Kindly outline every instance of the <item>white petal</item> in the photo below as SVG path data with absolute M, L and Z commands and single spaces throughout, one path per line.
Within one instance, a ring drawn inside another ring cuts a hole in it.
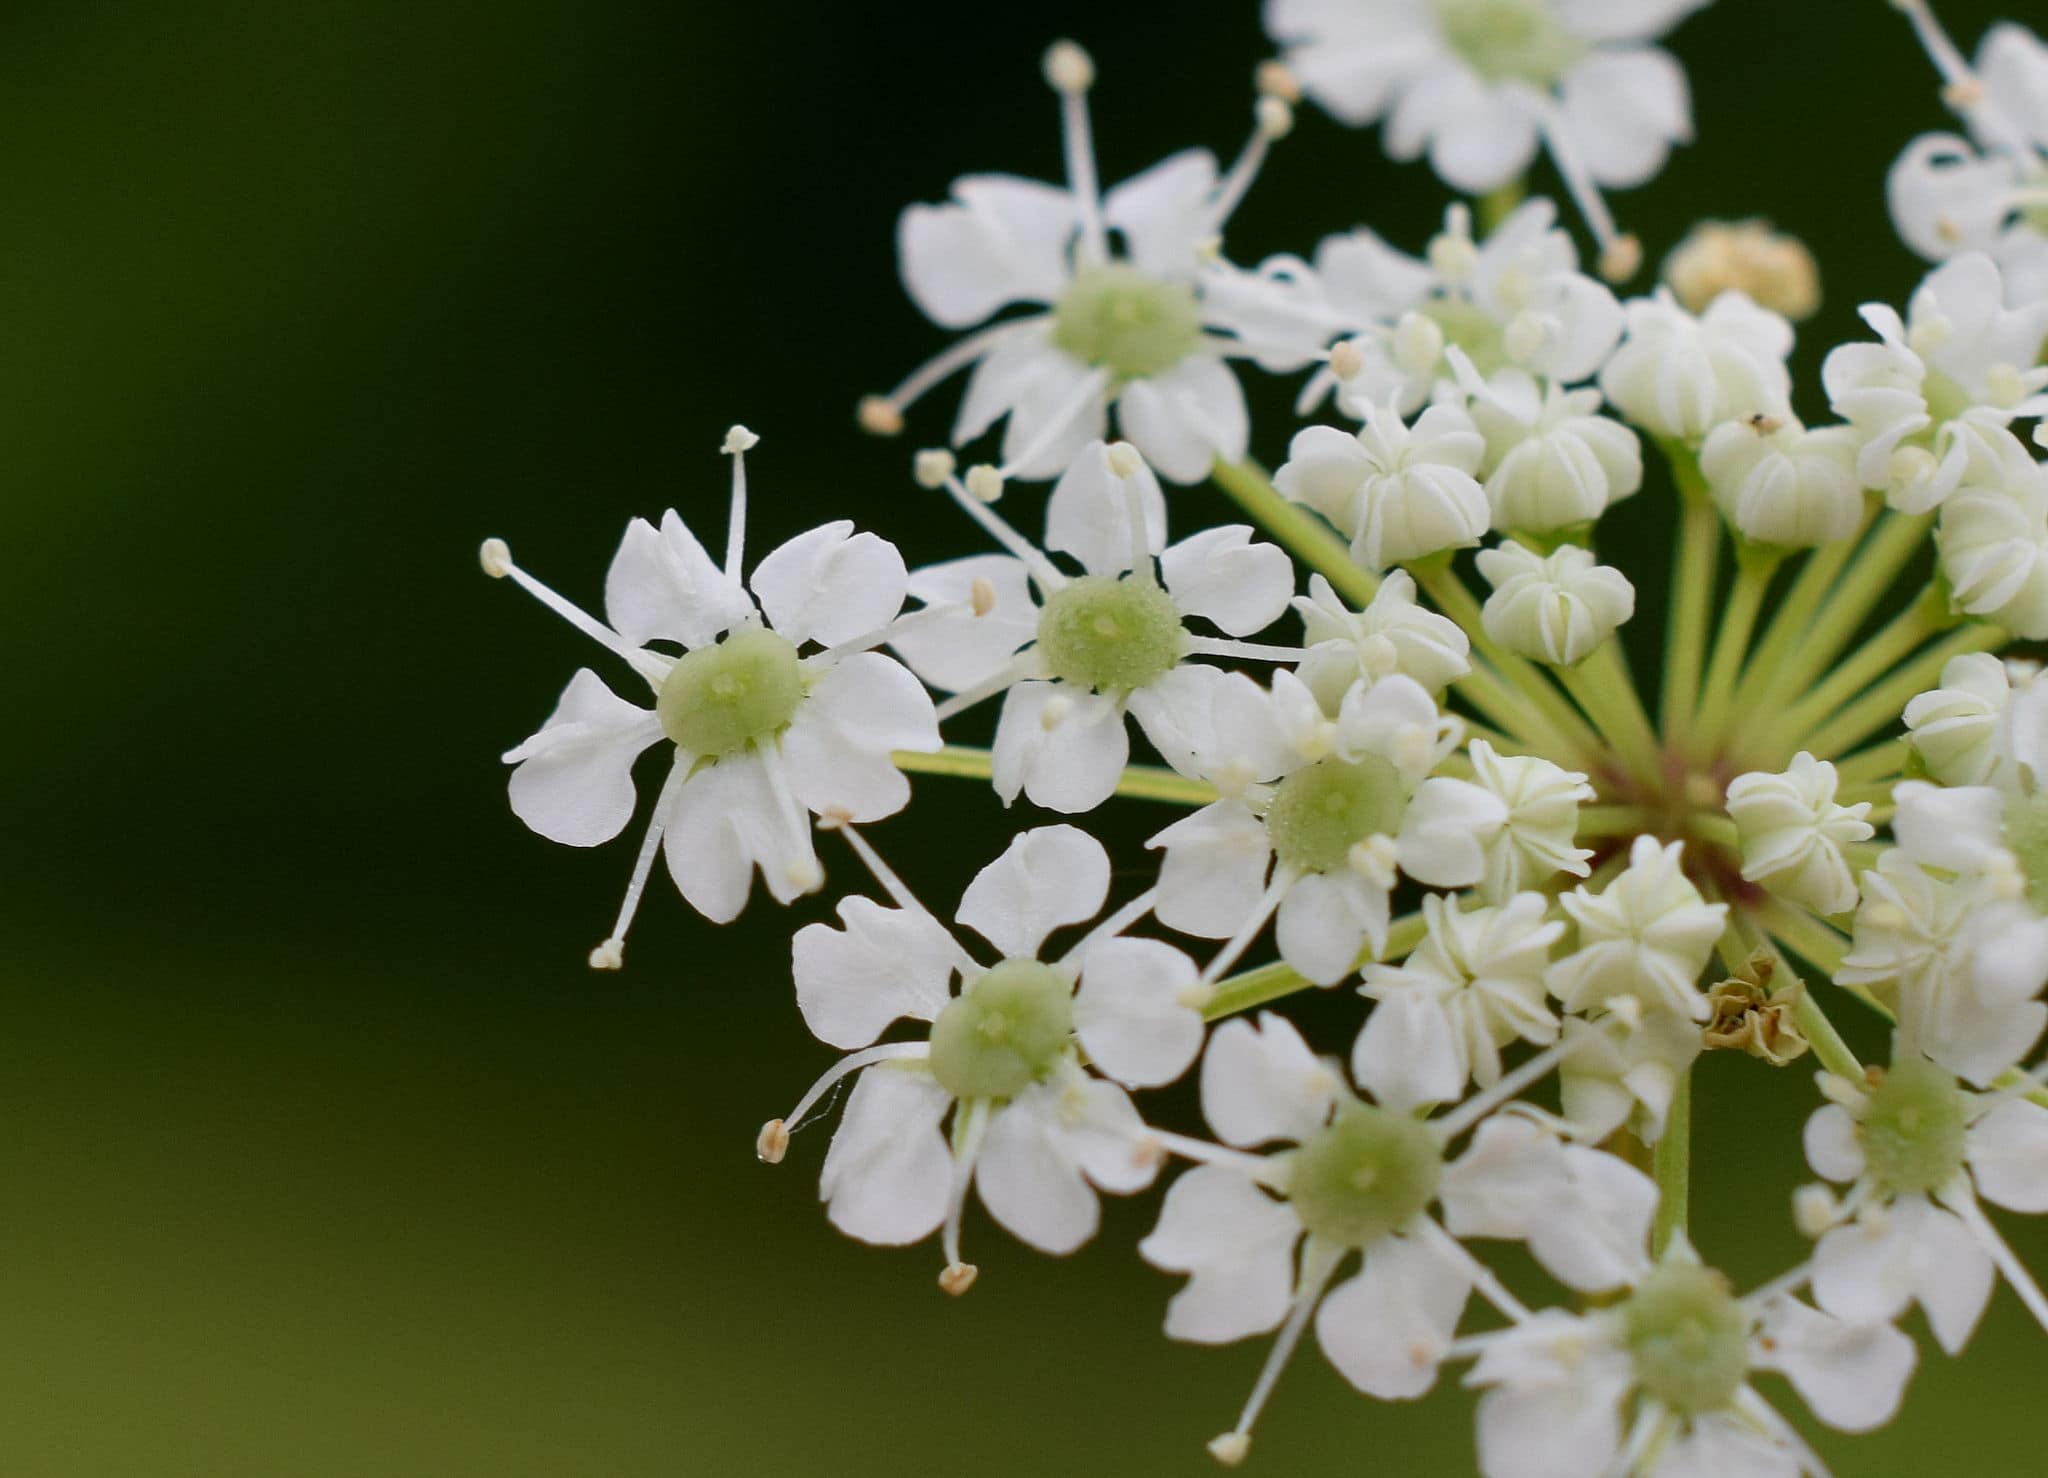
M 899 263 L 905 288 L 928 316 L 945 327 L 962 328 L 975 324 L 1006 303 L 1019 300 L 1051 301 L 1065 282 L 1064 249 L 1078 221 L 1075 202 L 1067 190 L 1019 178 L 991 175 L 962 178 L 953 186 L 954 203 L 912 206 L 904 211 L 898 226 Z
M 809 639 L 828 646 L 879 630 L 900 612 L 909 578 L 896 546 L 869 532 L 855 532 L 852 521 L 840 520 L 800 534 L 769 553 L 755 569 L 751 583 L 771 626 L 782 636 L 799 645 Z
M 1007 805 L 1021 792 L 1037 805 L 1071 815 L 1091 810 L 1111 796 L 1129 757 L 1129 737 L 1118 705 L 1113 699 L 1062 683 L 1031 681 L 1012 686 L 1005 698 L 992 748 L 993 785 Z M 1048 727 L 1049 709 L 1060 714 Z
M 1471 1288 L 1467 1272 L 1424 1236 L 1390 1236 L 1366 1247 L 1362 1272 L 1325 1296 L 1315 1318 L 1318 1340 L 1329 1360 L 1355 1387 L 1381 1400 L 1417 1399 L 1433 1386 L 1440 1362 L 1453 1337 Z
M 976 1182 L 982 1201 L 998 1222 L 1029 1245 L 1055 1255 L 1070 1252 L 1092 1237 L 1100 1219 L 1097 1197 L 1056 1133 L 1044 1088 L 1033 1088 L 994 1113 L 977 1162 Z
M 1376 947 L 1384 938 L 1388 922 L 1388 895 L 1385 889 L 1351 874 L 1310 874 L 1294 882 L 1279 906 L 1276 929 L 1279 952 L 1288 965 L 1318 985 L 1334 984 L 1352 971 L 1369 943 Z
M 1056 929 L 1089 920 L 1101 911 L 1109 885 L 1109 860 L 1099 841 L 1071 826 L 1058 825 L 1028 830 L 1016 836 L 1001 856 L 981 870 L 965 890 L 955 918 L 982 935 L 1006 958 L 1033 959 L 1046 937 Z
M 1082 960 L 1080 982 L 1073 1009 L 1077 1034 L 1090 1059 L 1105 1073 L 1130 1086 L 1154 1086 L 1178 1079 L 1199 1053 L 1205 1030 L 1202 1013 L 1181 1002 L 1181 994 L 1196 981 L 1197 969 L 1187 955 L 1169 945 L 1146 939 L 1110 938 L 1092 946 Z
M 1134 533 L 1130 502 L 1134 490 L 1145 531 L 1145 549 L 1155 555 L 1166 546 L 1166 516 L 1164 496 L 1149 466 L 1141 464 L 1128 480 L 1117 475 L 1110 466 L 1108 445 L 1098 440 L 1085 447 L 1060 477 L 1047 502 L 1044 548 L 1073 555 L 1090 574 L 1116 574 L 1133 568 Z
M 841 898 L 837 910 L 844 929 L 815 922 L 798 931 L 793 940 L 793 972 L 798 1005 L 810 1030 L 825 1042 L 848 1050 L 872 1043 L 890 1022 L 900 1017 L 932 1021 L 949 1000 L 951 975 L 959 951 L 949 934 L 923 911 L 888 908 L 862 896 Z
M 891 759 L 892 751 L 932 752 L 941 747 L 936 718 L 929 695 L 904 666 L 872 651 L 843 658 L 814 683 L 780 742 L 791 789 L 801 803 L 820 816 L 841 810 L 857 823 L 876 820 L 901 810 L 910 797 L 908 784 Z
M 1294 592 L 1291 560 L 1277 545 L 1253 541 L 1253 529 L 1244 525 L 1223 525 L 1206 530 L 1167 548 L 1160 561 L 1163 580 L 1177 607 L 1185 614 L 1204 618 L 1232 636 L 1247 637 L 1280 620 Z
M 1808 1162 L 1817 1174 L 1840 1183 L 1853 1182 L 1863 1174 L 1865 1162 L 1854 1119 L 1844 1106 L 1829 1103 L 1809 1117 L 1804 1130 L 1804 1142 Z
M 1159 473 L 1174 482 L 1188 484 L 1206 480 L 1215 461 L 1238 462 L 1246 455 L 1249 425 L 1243 394 L 1234 374 L 1218 356 L 1195 353 L 1164 373 L 1127 383 L 1117 401 L 1120 429 Z
M 910 574 L 909 591 L 930 611 L 898 624 L 888 643 L 922 679 L 945 692 L 960 692 L 979 685 L 1008 667 L 1014 654 L 1036 637 L 1038 614 L 1023 562 L 1008 555 L 977 555 L 925 567 Z M 982 600 L 981 614 L 977 614 L 977 592 Z
M 1469 1067 L 1460 1051 L 1457 1031 L 1441 1001 L 1418 989 L 1390 993 L 1375 1006 L 1355 1044 L 1352 1059 L 1353 1075 L 1378 1104 L 1402 1113 L 1423 1105 L 1446 1103 L 1461 1097 Z
M 796 895 L 792 867 L 807 861 L 815 865 L 807 831 L 800 835 L 782 814 L 760 759 L 744 753 L 727 758 L 691 776 L 677 793 L 665 825 L 663 851 L 670 873 L 686 900 L 711 922 L 729 922 L 745 907 L 753 868 L 758 862 L 772 893 L 784 902 Z
M 1564 124 L 1587 169 L 1601 185 L 1626 189 L 1645 182 L 1663 166 L 1671 143 L 1687 141 L 1691 136 L 1689 92 L 1683 72 L 1669 55 L 1658 48 L 1596 51 L 1567 74 L 1561 87 Z
M 607 572 L 604 603 L 611 626 L 627 641 L 639 646 L 654 638 L 666 638 L 692 648 L 711 644 L 721 633 L 754 615 L 754 606 L 742 588 L 724 574 L 673 509 L 664 514 L 659 531 L 642 519 L 632 520 Z
M 1403 816 L 1398 844 L 1401 871 L 1430 887 L 1453 888 L 1480 883 L 1486 873 L 1487 849 L 1508 823 L 1509 811 L 1503 799 L 1485 787 L 1449 777 L 1433 777 L 1423 781 Z
M 2026 1100 L 2002 1097 L 1967 1131 L 1968 1163 L 1978 1191 L 1986 1199 L 2009 1209 L 2026 1213 L 2048 1212 L 2048 1110 Z
M 879 1245 L 903 1245 L 917 1241 L 938 1228 L 946 1213 L 953 1159 L 938 1124 L 951 1105 L 951 1097 L 923 1071 L 884 1064 L 862 1071 L 828 1151 L 821 1176 L 821 1192 L 833 1224 L 850 1236 Z
M 1314 1056 L 1292 1024 L 1277 1015 L 1262 1011 L 1257 1026 L 1240 1018 L 1225 1022 L 1212 1034 L 1203 1059 L 1200 1081 L 1204 1115 L 1220 1139 L 1241 1149 L 1277 1140 L 1302 1141 L 1326 1122 L 1339 1085 L 1328 1068 Z
M 1800 1478 L 1802 1467 L 1796 1452 L 1737 1420 L 1730 1414 L 1714 1413 L 1695 1420 L 1690 1428 L 1674 1436 L 1649 1471 L 1656 1478 Z
M 1271 855 L 1264 826 L 1240 801 L 1222 801 L 1204 807 L 1155 835 L 1146 845 L 1163 849 L 1154 914 L 1166 926 L 1198 937 L 1229 938 L 1249 918 L 1264 891 Z
M 1787 1298 L 1767 1309 L 1760 1332 L 1769 1364 L 1785 1373 L 1821 1420 L 1845 1431 L 1868 1431 L 1889 1421 L 1897 1410 L 1905 1384 L 1917 1363 L 1914 1342 L 1887 1322 L 1850 1324 Z
M 1607 1472 L 1621 1445 L 1618 1406 L 1627 1384 L 1610 1378 L 1586 1380 L 1563 1378 L 1539 1383 L 1503 1385 L 1488 1391 L 1480 1400 L 1477 1413 L 1479 1464 L 1485 1478 L 1583 1478 Z
M 542 728 L 504 757 L 516 766 L 508 783 L 513 813 L 537 833 L 566 845 L 595 846 L 618 834 L 632 814 L 636 798 L 630 770 L 638 755 L 662 736 L 655 714 L 616 697 L 596 674 L 584 668 L 573 676 Z
M 1172 1338 L 1204 1343 L 1223 1343 L 1272 1329 L 1281 1322 L 1292 1296 L 1294 1244 L 1302 1229 L 1292 1212 L 1231 1170 L 1202 1165 L 1183 1174 L 1167 1192 L 1155 1230 L 1138 1244 L 1141 1255 L 1156 1267 L 1191 1274 L 1188 1284 L 1169 1302 L 1165 1332 Z
M 1203 751 L 1213 749 L 1214 709 L 1219 693 L 1229 685 L 1230 675 L 1219 668 L 1196 662 L 1182 662 L 1145 686 L 1131 691 L 1126 701 L 1128 710 L 1158 754 L 1181 774 L 1199 776 Z
M 1102 204 L 1106 224 L 1124 235 L 1132 262 L 1142 271 L 1156 275 L 1178 275 L 1192 272 L 1198 264 L 1197 251 L 1214 229 L 1208 201 L 1217 179 L 1217 162 L 1206 149 L 1189 149 L 1175 154 L 1108 191 Z

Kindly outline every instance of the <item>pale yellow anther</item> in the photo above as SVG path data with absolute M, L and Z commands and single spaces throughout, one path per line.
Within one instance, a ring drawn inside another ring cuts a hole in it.
M 1808 1184 L 1795 1191 L 1793 1198 L 1793 1217 L 1797 1230 L 1808 1239 L 1817 1239 L 1840 1220 L 1840 1207 L 1837 1198 L 1828 1187 L 1818 1184 Z
M 752 449 L 759 443 L 760 437 L 742 425 L 734 424 L 726 433 L 720 450 L 726 454 L 740 454 Z
M 860 401 L 857 408 L 857 420 L 863 430 L 878 436 L 893 436 L 901 433 L 904 423 L 901 411 L 891 400 L 881 396 L 867 396 Z
M 992 465 L 984 463 L 969 468 L 964 479 L 966 489 L 970 495 L 982 502 L 992 504 L 1001 498 L 1004 488 L 1004 481 L 998 469 Z
M 1278 97 L 1269 95 L 1259 98 L 1255 106 L 1255 121 L 1259 132 L 1269 140 L 1277 140 L 1286 136 L 1292 129 L 1294 122 L 1294 112 L 1290 103 Z
M 1176 997 L 1178 1004 L 1188 1009 L 1198 1011 L 1204 1010 L 1213 1002 L 1216 993 L 1213 986 L 1202 982 L 1197 982 L 1182 989 Z
M 949 1296 L 958 1297 L 965 1294 L 974 1284 L 978 1275 L 978 1266 L 961 1262 L 948 1264 L 938 1276 L 938 1286 Z
M 783 1119 L 772 1119 L 763 1125 L 757 1137 L 756 1148 L 758 1158 L 765 1163 L 778 1164 L 783 1160 L 788 1147 L 790 1136 Z
M 588 968 L 601 971 L 617 971 L 623 967 L 623 939 L 608 938 L 592 949 L 588 956 Z
M 479 551 L 479 559 L 483 571 L 492 578 L 502 578 L 509 574 L 513 565 L 508 545 L 503 539 L 490 538 L 483 541 Z
M 1070 39 L 1062 39 L 1050 45 L 1043 58 L 1043 74 L 1049 86 L 1060 93 L 1078 93 L 1086 91 L 1093 85 L 1095 70 L 1091 57 L 1080 45 Z
M 943 448 L 922 449 L 914 455 L 912 467 L 913 479 L 922 487 L 931 490 L 943 488 L 956 469 L 956 460 L 952 452 Z
M 1639 239 L 1632 234 L 1623 234 L 1610 241 L 1601 252 L 1598 266 L 1601 276 L 1611 283 L 1620 284 L 1632 279 L 1641 268 L 1643 250 Z
M 1945 86 L 1942 92 L 1943 101 L 1953 109 L 1959 111 L 1968 111 L 1981 105 L 1985 98 L 1985 90 L 1980 80 L 1973 76 L 1959 79 Z
M 1301 101 L 1302 93 L 1298 78 L 1285 63 L 1276 58 L 1270 58 L 1258 63 L 1254 76 L 1256 90 L 1263 95 L 1280 99 L 1291 104 Z
M 1055 694 L 1047 699 L 1040 712 L 1040 722 L 1042 730 L 1049 733 L 1055 730 L 1066 721 L 1072 710 L 1072 701 L 1063 695 Z
M 1140 1168 L 1155 1168 L 1165 1163 L 1168 1157 L 1167 1151 L 1157 1139 L 1148 1136 L 1135 1141 L 1132 1148 L 1132 1164 Z
M 1365 362 L 1362 352 L 1354 341 L 1344 340 L 1333 346 L 1329 352 L 1328 363 L 1333 374 L 1340 380 L 1350 380 L 1362 372 Z
M 974 617 L 985 617 L 995 609 L 997 596 L 993 583 L 986 576 L 976 576 L 970 584 L 970 609 Z
M 1239 1467 L 1244 1461 L 1250 1448 L 1250 1439 L 1248 1433 L 1230 1432 L 1212 1439 L 1207 1445 L 1207 1450 L 1219 1465 L 1230 1468 Z
M 824 879 L 823 870 L 815 858 L 801 857 L 791 861 L 785 869 L 785 875 L 790 885 L 802 893 L 811 893 L 821 887 Z
M 1110 469 L 1117 477 L 1126 479 L 1137 475 L 1144 470 L 1145 463 L 1137 448 L 1128 442 L 1120 441 L 1109 445 L 1107 456 Z

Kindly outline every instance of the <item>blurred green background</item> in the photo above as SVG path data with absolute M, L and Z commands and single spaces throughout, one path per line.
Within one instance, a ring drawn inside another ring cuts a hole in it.
M 1170 1346 L 1157 1327 L 1172 1283 L 1134 1255 L 1157 1198 L 1111 1205 L 1103 1237 L 1065 1262 L 1025 1255 L 974 1212 L 972 1297 L 941 1297 L 935 1248 L 874 1252 L 833 1234 L 814 1201 L 827 1130 L 801 1134 L 779 1170 L 755 1163 L 752 1136 L 833 1057 L 803 1032 L 787 981 L 787 935 L 822 903 L 709 928 L 657 882 L 621 976 L 585 970 L 631 862 L 627 842 L 587 856 L 529 836 L 507 812 L 497 754 L 535 726 L 586 651 L 577 636 L 474 565 L 478 539 L 495 533 L 568 594 L 593 603 L 624 520 L 669 506 L 722 518 L 721 430 L 736 419 L 758 430 L 756 549 L 825 517 L 854 516 L 925 560 L 976 546 L 904 478 L 911 441 L 943 434 L 947 396 L 898 444 L 860 438 L 850 408 L 942 343 L 895 286 L 894 215 L 970 170 L 1058 171 L 1054 109 L 1036 74 L 1042 44 L 1072 33 L 1097 53 L 1099 142 L 1112 180 L 1192 141 L 1236 150 L 1261 42 L 1254 5 L 629 3 L 625 0 L 174 0 L 148 5 L 17 0 L 0 23 L 0 619 L 13 658 L 1 745 L 0 1466 L 17 1475 L 1173 1474 L 1205 1471 L 1200 1442 L 1229 1423 L 1264 1350 Z M 1696 215 L 1765 213 L 1811 240 L 1827 267 L 1828 309 L 1803 337 L 1805 382 L 1862 297 L 1902 299 L 1919 273 L 1885 223 L 1882 170 L 1913 131 L 1945 122 L 1906 26 L 1879 0 L 1723 0 L 1679 32 L 1704 140 L 1619 208 L 1658 256 Z M 1827 1444 L 1844 1474 L 2038 1474 L 2042 1338 L 2003 1291 L 1965 1361 L 1929 1358 L 1900 1423 L 1878 1438 Z M 1786 1214 L 1809 1078 L 1717 1059 L 1702 1090 L 1698 1240 L 1743 1280 L 1774 1274 L 1800 1253 Z M 1232 234 L 1245 260 L 1363 220 L 1418 250 L 1443 206 L 1434 180 L 1306 110 Z M 1455 1389 L 1418 1407 L 1370 1406 L 1312 1356 L 1297 1361 L 1270 1409 L 1252 1462 L 1265 1474 L 1469 1471 L 1469 1409 Z M 981 790 L 934 781 L 874 838 L 940 907 L 1000 843 L 1001 811 Z M 1662 509 L 1646 494 L 1612 536 L 1654 603 Z M 1160 816 L 1134 803 L 1103 822 L 1126 863 Z M 1285 388 L 1266 385 L 1258 453 L 1283 449 Z M 1991 8 L 1955 3 L 1947 12 L 1970 44 Z M 1312 1004 L 1341 1043 L 1355 1004 Z

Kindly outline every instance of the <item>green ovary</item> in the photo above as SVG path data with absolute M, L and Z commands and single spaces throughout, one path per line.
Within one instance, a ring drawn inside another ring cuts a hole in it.
M 685 653 L 662 684 L 655 708 L 664 731 L 680 749 L 692 755 L 715 758 L 731 755 L 780 732 L 792 719 L 805 691 L 803 672 L 795 647 L 786 639 L 761 628 L 737 631 L 721 644 Z
M 1438 22 L 1447 46 L 1485 80 L 1497 82 L 1516 80 L 1544 87 L 1554 85 L 1587 52 L 1584 44 L 1558 21 L 1548 0 L 1433 0 Z
M 1089 575 L 1072 581 L 1046 599 L 1038 625 L 1037 650 L 1047 672 L 1059 679 L 1100 692 L 1127 691 L 1151 683 L 1174 668 L 1184 650 L 1185 634 L 1178 610 L 1164 591 L 1149 580 Z
M 1179 363 L 1201 344 L 1201 316 L 1194 289 L 1185 283 L 1157 280 L 1126 264 L 1112 263 L 1079 271 L 1054 306 L 1052 343 L 1084 363 L 1108 369 L 1121 380 L 1157 375 Z
M 1749 1319 L 1719 1273 L 1697 1266 L 1674 1264 L 1653 1271 L 1621 1307 L 1626 1340 L 1638 1380 L 1647 1393 L 1679 1412 L 1697 1414 L 1724 1409 L 1734 1400 L 1749 1371 L 1748 1341 Z
M 2003 827 L 2003 839 L 2018 861 L 2026 879 L 2029 899 L 2038 911 L 2048 912 L 2048 792 L 2037 792 L 2007 803 Z
M 938 1083 L 957 1099 L 1009 1099 L 1049 1075 L 1066 1049 L 1072 1032 L 1072 982 L 1053 967 L 1032 960 L 1005 960 L 993 967 L 944 1008 L 933 1025 L 929 1063 Z
M 1386 761 L 1370 754 L 1352 762 L 1330 757 L 1287 776 L 1277 788 L 1266 817 L 1269 838 L 1280 863 L 1304 872 L 1333 872 L 1347 865 L 1352 847 L 1376 835 L 1394 835 L 1398 830 L 1408 795 L 1397 771 Z
M 1966 1133 L 1965 1101 L 1947 1071 L 1919 1058 L 1896 1062 L 1872 1092 L 1860 1122 L 1861 1142 L 1869 1172 L 1882 1188 L 1895 1193 L 1922 1193 L 1934 1191 L 1951 1180 L 1964 1164 Z
M 1344 1246 L 1360 1248 L 1395 1231 L 1423 1212 L 1434 1198 L 1442 1171 L 1441 1144 L 1423 1123 L 1376 1107 L 1353 1103 L 1327 1127 L 1302 1144 L 1292 1157 L 1287 1195 L 1307 1232 Z
M 1419 305 L 1417 311 L 1435 322 L 1442 331 L 1446 342 L 1463 350 L 1481 376 L 1489 376 L 1508 365 L 1504 329 L 1483 310 L 1463 297 L 1437 296 Z

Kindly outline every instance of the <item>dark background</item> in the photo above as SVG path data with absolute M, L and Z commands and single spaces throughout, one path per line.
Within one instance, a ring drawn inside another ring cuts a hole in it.
M 913 443 L 942 436 L 953 400 L 942 394 L 898 444 L 861 438 L 850 408 L 944 343 L 895 284 L 894 216 L 970 170 L 1058 176 L 1054 104 L 1037 77 L 1042 45 L 1070 33 L 1094 49 L 1102 164 L 1113 181 L 1190 142 L 1236 151 L 1262 41 L 1253 4 L 822 5 L 551 0 L 208 0 L 151 5 L 17 2 L 0 25 L 0 619 L 10 657 L 0 816 L 0 1465 L 21 1475 L 1192 1473 L 1248 1388 L 1264 1346 L 1174 1347 L 1157 1327 L 1173 1284 L 1134 1256 L 1157 1199 L 1112 1206 L 1103 1237 L 1067 1262 L 1025 1255 L 975 1212 L 968 1231 L 983 1280 L 964 1302 L 935 1291 L 936 1248 L 879 1253 L 838 1238 L 814 1203 L 826 1132 L 801 1134 L 778 1171 L 754 1163 L 752 1135 L 833 1057 L 803 1032 L 787 983 L 787 935 L 822 904 L 711 929 L 657 880 L 622 976 L 586 971 L 631 862 L 628 842 L 586 856 L 528 835 L 507 812 L 497 753 L 533 729 L 587 649 L 577 635 L 475 566 L 478 539 L 501 534 L 534 570 L 589 604 L 629 515 L 724 516 L 723 427 L 757 430 L 755 550 L 826 517 L 853 516 L 923 560 L 979 546 L 903 476 Z M 1863 297 L 1903 299 L 1919 272 L 1885 222 L 1882 171 L 1913 131 L 1945 122 L 1904 22 L 1876 0 L 1723 0 L 1679 32 L 1703 141 L 1618 207 L 1658 257 L 1695 216 L 1767 213 L 1815 244 L 1829 305 L 1802 337 L 1804 385 Z M 2003 1291 L 1967 1360 L 1930 1357 L 1897 1427 L 1834 1452 L 1843 1474 L 2038 1473 L 2039 1335 Z M 1745 1282 L 1801 1255 L 1787 1215 L 1809 1075 L 1715 1059 L 1702 1087 L 1698 1240 Z M 1433 178 L 1307 109 L 1232 231 L 1244 261 L 1364 220 L 1419 250 L 1445 199 Z M 1310 1352 L 1280 1387 L 1252 1460 L 1265 1474 L 1457 1473 L 1470 1467 L 1469 1407 L 1455 1390 L 1417 1408 L 1367 1404 Z M 1001 812 L 981 788 L 922 780 L 914 810 L 873 835 L 937 907 L 1002 843 Z M 1665 506 L 1651 491 L 1606 534 L 1655 607 Z M 1103 821 L 1124 862 L 1161 816 L 1134 802 Z M 1284 448 L 1286 389 L 1266 385 L 1255 452 Z M 1324 1042 L 1344 1042 L 1355 1007 L 1330 1000 Z M 1946 7 L 1970 47 L 1989 7 Z

